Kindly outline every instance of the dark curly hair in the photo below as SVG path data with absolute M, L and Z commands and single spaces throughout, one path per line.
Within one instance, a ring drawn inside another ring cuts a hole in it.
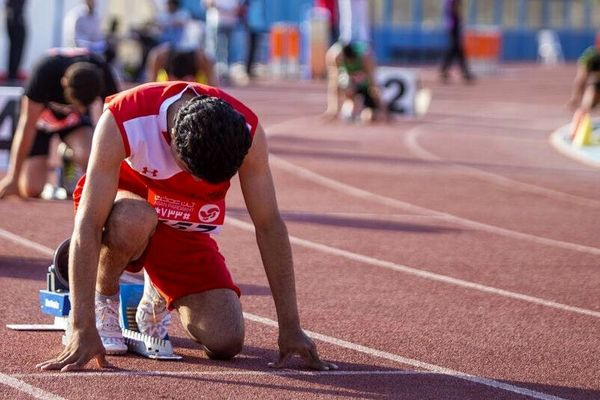
M 211 183 L 220 183 L 228 180 L 236 174 L 249 150 L 252 141 L 250 132 L 244 117 L 224 101 L 218 98 L 200 95 L 185 102 L 176 114 L 173 138 L 175 150 L 180 158 L 194 176 L 205 180 Z
M 92 63 L 86 62 L 76 62 L 67 68 L 64 75 L 66 79 L 66 86 L 64 90 L 65 97 L 70 103 L 77 102 L 87 107 L 101 94 L 104 89 L 104 84 L 103 77 L 98 67 Z

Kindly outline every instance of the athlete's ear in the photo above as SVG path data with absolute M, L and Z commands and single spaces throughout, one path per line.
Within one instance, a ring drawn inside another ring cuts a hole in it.
M 66 89 L 68 86 L 68 81 L 66 77 L 64 76 L 60 79 L 60 83 L 63 89 Z

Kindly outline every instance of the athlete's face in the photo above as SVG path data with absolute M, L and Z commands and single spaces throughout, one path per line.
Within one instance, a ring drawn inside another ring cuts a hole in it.
M 175 129 L 174 127 L 171 131 L 171 147 L 170 145 L 171 152 L 177 165 L 184 171 L 190 174 L 194 179 L 198 181 L 203 180 L 200 178 L 195 176 L 191 171 L 184 161 L 181 158 L 176 149 L 176 147 L 174 143 L 175 141 Z

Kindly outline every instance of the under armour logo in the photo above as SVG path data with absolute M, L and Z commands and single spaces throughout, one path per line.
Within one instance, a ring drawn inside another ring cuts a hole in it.
M 150 174 L 154 177 L 156 177 L 158 173 L 158 170 L 154 169 L 150 170 L 149 169 L 148 167 L 143 167 L 142 172 L 143 174 L 148 175 Z

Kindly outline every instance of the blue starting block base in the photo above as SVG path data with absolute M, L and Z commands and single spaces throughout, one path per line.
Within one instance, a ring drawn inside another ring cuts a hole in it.
M 56 317 L 63 317 L 68 316 L 71 308 L 71 306 L 68 292 L 54 292 L 46 290 L 40 290 L 39 295 L 41 311 L 46 314 L 52 315 Z
M 143 283 L 138 284 L 136 283 L 120 283 L 120 312 L 119 319 L 121 327 L 127 329 L 137 331 L 137 324 L 135 321 L 135 315 L 139 303 L 143 295 L 144 287 Z
M 135 314 L 139 303 L 143 295 L 144 285 L 143 283 L 138 284 L 120 283 L 120 312 L 119 321 L 122 328 L 133 330 L 137 330 L 137 325 L 135 322 Z M 58 317 L 68 317 L 71 307 L 69 296 L 69 292 L 56 292 L 48 290 L 40 290 L 39 294 L 40 306 L 42 313 Z

